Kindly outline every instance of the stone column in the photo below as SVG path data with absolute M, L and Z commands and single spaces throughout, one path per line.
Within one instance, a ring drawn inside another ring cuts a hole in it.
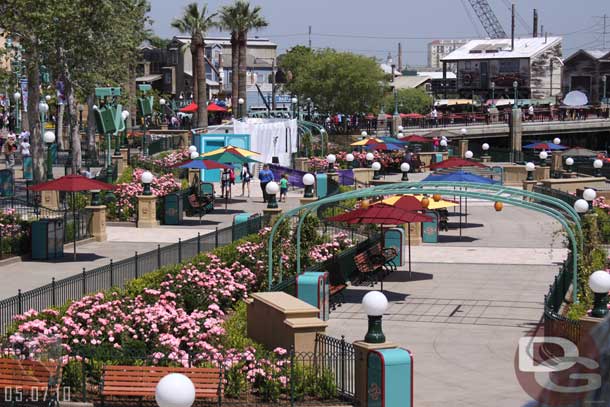
M 94 239 L 99 242 L 105 241 L 107 240 L 106 225 L 106 205 L 101 205 L 99 206 L 89 206 L 85 207 L 92 212 L 92 217 L 90 225 L 90 232 Z
M 354 168 L 353 171 L 356 187 L 362 187 L 367 184 L 371 182 L 374 174 L 374 171 L 370 168 Z
M 536 180 L 549 179 L 550 177 L 550 167 L 548 166 L 537 166 L 534 173 L 534 176 Z
M 49 209 L 59 210 L 59 192 L 57 191 L 41 191 L 41 206 L 42 206 Z
M 464 158 L 466 151 L 468 151 L 469 142 L 468 139 L 461 139 L 459 140 L 458 149 L 458 153 L 460 158 Z
M 360 407 L 368 407 L 367 403 L 368 399 L 368 356 L 371 351 L 386 349 L 394 349 L 398 347 L 397 344 L 390 342 L 386 342 L 378 344 L 373 344 L 362 341 L 357 341 L 353 343 L 355 350 L 355 397 L 356 405 Z
M 556 178 L 561 178 L 561 174 L 563 170 L 563 168 L 562 157 L 560 153 L 556 152 L 551 155 L 551 171 L 553 174 L 555 179 Z
M 126 162 L 123 158 L 122 154 L 119 155 L 114 155 L 112 156 L 112 160 L 113 166 L 115 162 L 116 163 L 117 173 L 117 178 L 119 178 L 122 174 L 122 173 L 126 166 Z
M 121 156 L 127 166 L 128 165 L 129 151 L 129 149 L 127 148 L 121 148 L 120 150 Z
M 300 171 L 309 172 L 309 169 L 307 163 L 309 159 L 305 157 L 298 157 L 296 158 L 295 159 L 295 169 Z
M 159 223 L 156 219 L 156 203 L 157 197 L 153 195 L 137 195 L 138 203 L 138 215 L 137 228 L 154 228 L 159 227 Z
M 274 224 L 277 219 L 282 213 L 282 209 L 280 208 L 265 208 L 264 207 L 263 212 L 264 221 L 267 226 L 270 226 Z
M 402 120 L 399 114 L 397 115 L 393 115 L 392 118 L 392 130 L 394 137 L 397 137 L 398 132 L 398 127 L 402 125 Z
M 377 136 L 383 136 L 387 130 L 387 119 L 385 113 L 381 112 L 378 116 L 377 121 Z
M 184 149 L 188 148 L 191 145 L 190 132 L 189 133 L 188 131 L 181 134 L 181 143 Z
M 514 162 L 523 161 L 522 142 L 522 136 L 523 130 L 521 109 L 512 109 L 509 124 L 509 129 L 511 141 L 511 149 L 512 161 Z
M 410 236 L 411 246 L 417 246 L 422 244 L 421 223 L 411 223 L 404 225 L 405 230 Z M 408 243 L 409 236 L 405 238 Z

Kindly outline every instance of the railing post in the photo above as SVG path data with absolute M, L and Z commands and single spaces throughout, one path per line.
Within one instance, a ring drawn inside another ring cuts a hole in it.
M 291 346 L 290 351 L 290 407 L 294 407 L 295 394 L 294 393 L 294 363 L 295 357 L 294 350 L 294 346 Z
M 55 306 L 56 306 L 56 286 L 55 277 L 52 277 L 51 286 L 52 284 L 52 305 Z
M 82 269 L 82 295 L 85 296 L 86 294 L 87 289 L 86 282 L 86 271 L 84 267 Z
M 22 314 L 22 294 L 21 289 L 18 289 L 18 314 Z
M 178 263 L 181 263 L 182 261 L 182 242 L 180 237 L 178 240 Z
M 136 250 L 134 255 L 135 267 L 135 278 L 138 278 L 139 276 L 138 256 L 138 252 Z
M 344 394 L 345 392 L 345 369 L 347 361 L 346 362 L 345 347 L 345 338 L 343 334 L 341 337 L 341 390 Z
M 86 379 L 86 372 L 85 361 L 85 357 L 81 357 L 82 377 L 82 390 L 83 402 L 87 403 L 87 398 Z
M 197 253 L 200 253 L 201 251 L 201 237 L 200 232 L 198 232 L 197 237 Z
M 158 244 L 157 251 L 157 259 L 158 269 L 161 268 L 161 248 L 160 244 Z
M 113 259 L 110 259 L 110 287 L 111 289 L 114 285 L 113 267 Z
M 218 227 L 216 227 L 215 230 L 215 248 L 218 248 L 219 246 L 219 236 Z

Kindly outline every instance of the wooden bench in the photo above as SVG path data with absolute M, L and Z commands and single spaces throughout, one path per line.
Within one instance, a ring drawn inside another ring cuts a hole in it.
M 49 400 L 49 406 L 54 400 L 57 405 L 57 396 L 59 385 L 59 368 L 57 363 L 53 362 L 46 362 L 31 360 L 23 360 L 4 358 L 0 358 L 0 390 L 4 395 L 4 401 L 19 402 Z
M 385 249 L 381 247 L 381 243 L 379 242 L 366 250 L 354 256 L 355 264 L 360 274 L 360 282 L 370 282 L 371 286 L 374 286 L 377 281 L 381 282 L 381 289 L 383 292 L 383 277 L 388 274 L 396 270 L 396 266 L 390 262 L 397 256 L 396 250 L 392 248 Z
M 222 394 L 222 374 L 220 368 L 192 368 L 148 366 L 120 366 L 106 365 L 104 367 L 100 391 L 103 407 L 105 397 L 123 397 L 154 398 L 156 386 L 160 379 L 171 373 L 178 373 L 186 375 L 194 384 L 196 391 L 196 399 L 215 399 L 220 402 Z

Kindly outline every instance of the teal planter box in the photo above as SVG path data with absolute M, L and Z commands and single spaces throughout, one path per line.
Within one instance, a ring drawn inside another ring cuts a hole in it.
M 422 222 L 422 241 L 425 243 L 438 243 L 438 228 L 439 220 L 438 213 L 434 211 L 425 211 L 425 215 L 432 217 L 433 220 L 429 222 Z
M 324 272 L 304 272 L 296 277 L 296 297 L 320 310 L 319 318 L 325 321 L 329 320 L 330 304 L 330 289 L 328 277 L 328 273 Z
M 62 257 L 64 253 L 63 249 L 64 231 L 64 223 L 63 219 L 42 219 L 31 224 L 32 254 L 32 260 L 43 260 L 54 259 Z
M 384 248 L 393 248 L 397 251 L 398 256 L 392 259 L 390 263 L 397 267 L 403 266 L 405 259 L 404 253 L 405 243 L 405 233 L 404 228 L 392 228 L 384 231 Z
M 321 173 L 315 174 L 316 178 L 316 194 L 318 198 L 318 199 L 322 199 L 328 195 L 328 179 L 327 174 Z
M 411 352 L 400 348 L 371 351 L 368 355 L 367 390 L 368 407 L 413 407 L 413 358 Z
M 252 215 L 251 213 L 242 213 L 234 216 L 234 224 L 237 225 L 248 221 Z

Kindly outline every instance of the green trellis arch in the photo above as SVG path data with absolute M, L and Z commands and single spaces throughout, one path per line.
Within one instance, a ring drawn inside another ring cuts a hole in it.
M 299 220 L 297 228 L 296 269 L 297 274 L 301 271 L 301 232 L 303 221 L 307 215 L 322 205 L 350 199 L 399 194 L 436 194 L 475 198 L 490 201 L 496 201 L 532 210 L 547 215 L 558 221 L 567 233 L 572 252 L 573 286 L 573 300 L 577 304 L 577 280 L 578 274 L 577 263 L 579 246 L 577 236 L 579 236 L 582 245 L 582 227 L 580 217 L 573 207 L 561 200 L 550 196 L 517 188 L 496 185 L 462 182 L 401 182 L 397 183 L 386 184 L 348 192 L 331 196 L 288 211 L 280 216 L 271 231 L 268 244 L 268 285 L 270 290 L 273 284 L 273 239 L 280 224 L 292 216 L 299 215 Z M 279 278 L 281 283 L 283 274 L 281 261 Z M 576 232 L 572 229 L 571 225 L 574 225 Z

